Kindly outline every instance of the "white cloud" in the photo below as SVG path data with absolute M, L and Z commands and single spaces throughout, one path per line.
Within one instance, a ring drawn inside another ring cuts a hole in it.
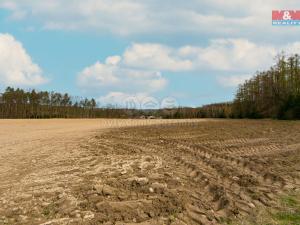
M 158 44 L 151 44 L 147 43 L 145 44 L 141 44 L 135 43 L 129 48 L 125 51 L 124 56 L 124 63 L 129 66 L 141 68 L 145 68 L 158 70 L 175 71 L 183 71 L 192 69 L 192 62 L 188 59 L 183 59 L 178 55 L 176 50 L 169 47 Z
M 225 2 L 217 0 L 191 0 L 187 3 L 180 0 L 165 1 L 153 0 L 145 0 L 141 1 L 131 0 L 58 0 L 46 1 L 26 0 L 22 1 L 16 0 L 5 0 L 0 2 L 0 7 L 5 8 L 11 11 L 13 17 L 20 19 L 29 18 L 39 22 L 47 29 L 88 30 L 125 35 L 138 34 L 151 34 L 155 35 L 174 34 L 184 34 L 190 36 L 200 36 L 204 34 L 214 38 L 221 35 L 227 37 L 231 36 L 240 37 L 258 37 L 265 39 L 272 39 L 271 33 L 279 36 L 296 40 L 298 29 L 294 27 L 285 27 L 284 30 L 275 28 L 271 26 L 271 11 L 274 9 L 297 9 L 299 6 L 299 0 L 288 0 L 284 1 L 276 0 L 268 0 L 262 1 L 258 0 L 248 1 L 229 0 Z
M 249 41 L 245 39 L 218 39 L 210 42 L 210 44 L 207 48 L 198 49 L 197 61 L 199 66 L 206 67 L 214 70 L 237 71 L 251 71 L 269 67 L 274 57 L 277 53 L 276 48 L 272 46 L 266 45 L 259 45 Z
M 150 23 L 144 13 L 146 10 L 144 4 L 133 0 L 125 0 L 121 1 L 111 0 L 92 0 L 76 1 L 72 0 L 70 1 L 63 0 L 41 1 L 29 0 L 23 1 L 11 0 L 7 0 L 0 3 L 0 7 L 10 10 L 13 15 L 23 15 L 23 18 L 32 18 L 42 23 L 45 29 L 86 30 L 96 30 L 105 32 L 107 31 L 118 34 L 126 35 L 135 31 L 141 31 L 146 30 Z
M 12 1 L 3 1 L 0 3 L 0 7 L 6 9 L 14 11 L 17 11 L 18 5 L 16 2 Z
M 131 67 L 145 69 L 153 69 L 163 71 L 169 71 L 173 72 L 184 71 L 204 71 L 202 70 L 225 71 L 254 72 L 258 70 L 265 69 L 271 66 L 274 58 L 280 51 L 284 50 L 289 53 L 300 53 L 300 42 L 296 42 L 280 46 L 261 44 L 257 44 L 246 39 L 230 39 L 215 39 L 210 41 L 207 47 L 193 46 L 183 46 L 179 48 L 174 48 L 160 44 L 140 43 L 135 43 L 126 50 L 123 57 L 123 64 Z
M 23 47 L 21 43 L 16 40 L 12 35 L 8 34 L 0 34 L 0 83 L 7 85 L 33 86 L 39 85 L 44 83 L 48 80 L 42 75 L 42 70 L 37 64 L 33 63 L 31 58 Z
M 122 56 L 111 56 L 106 59 L 104 63 L 98 62 L 93 65 L 87 67 L 78 75 L 78 82 L 79 86 L 86 90 L 98 90 L 116 93 L 153 93 L 164 89 L 168 83 L 166 79 L 161 75 L 161 71 L 166 72 L 175 72 L 184 71 L 201 73 L 242 74 L 253 74 L 257 71 L 267 69 L 272 65 L 274 56 L 279 53 L 277 49 L 284 50 L 289 53 L 300 53 L 300 42 L 296 42 L 281 46 L 263 45 L 259 45 L 245 39 L 215 39 L 210 42 L 208 46 L 204 47 L 194 46 L 186 46 L 175 48 L 158 44 L 142 43 L 135 43 L 126 49 Z M 236 86 L 249 77 L 244 75 L 240 76 L 223 75 L 218 78 L 218 82 L 225 87 L 231 87 Z
M 79 82 L 78 82 L 80 86 L 111 86 L 115 85 L 119 82 L 119 78 L 115 75 L 114 70 L 117 69 L 113 66 L 109 64 L 103 64 L 99 62 L 96 62 L 95 64 L 86 68 L 80 73 L 79 78 Z
M 117 56 L 111 56 L 107 58 L 105 62 L 107 63 L 105 64 L 112 65 L 116 65 L 120 63 L 121 59 L 121 57 L 116 55 Z
M 244 82 L 252 77 L 252 75 L 233 75 L 231 76 L 219 76 L 217 80 L 220 85 L 224 87 L 237 87 L 239 85 L 244 83 Z
M 149 93 L 156 92 L 163 89 L 167 84 L 167 80 L 162 76 L 160 72 L 155 71 L 151 70 L 145 70 L 129 68 L 119 63 L 120 63 L 121 58 L 117 57 L 108 57 L 105 64 L 98 62 L 91 66 L 87 67 L 79 74 L 78 79 L 78 85 L 82 88 L 86 90 L 92 90 L 94 91 L 98 89 L 103 90 L 109 91 L 114 90 L 114 91 L 131 92 L 144 92 Z

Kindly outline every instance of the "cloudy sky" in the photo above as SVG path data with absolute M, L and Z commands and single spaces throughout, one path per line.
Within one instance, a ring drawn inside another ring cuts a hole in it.
M 182 106 L 198 106 L 204 104 L 231 100 L 238 85 L 257 71 L 269 68 L 273 63 L 273 59 L 279 52 L 300 53 L 300 26 L 271 26 L 271 10 L 284 9 L 300 10 L 300 0 L 254 0 L 250 1 L 232 0 L 223 1 L 215 0 L 191 0 L 187 1 L 171 0 L 57 0 L 41 1 L 29 0 L 0 0 L 0 91 L 7 85 L 29 89 L 34 88 L 41 90 L 52 90 L 69 93 L 75 96 L 95 97 L 103 105 L 110 103 L 122 105 L 130 99 L 140 103 L 155 99 L 158 105 L 172 101 Z

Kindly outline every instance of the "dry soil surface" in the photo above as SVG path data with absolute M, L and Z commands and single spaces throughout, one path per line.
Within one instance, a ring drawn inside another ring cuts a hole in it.
M 0 120 L 0 224 L 135 224 L 146 225 L 173 224 L 223 224 L 231 218 L 247 216 L 260 207 L 270 207 L 278 195 L 286 191 L 299 188 L 300 168 L 300 122 L 229 120 L 55 120 Z

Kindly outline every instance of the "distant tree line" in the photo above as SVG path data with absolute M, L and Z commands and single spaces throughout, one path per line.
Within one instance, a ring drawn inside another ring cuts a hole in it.
M 77 98 L 71 97 L 68 93 L 63 94 L 56 92 L 38 91 L 34 90 L 26 91 L 19 88 L 15 89 L 11 87 L 7 87 L 4 93 L 0 95 L 0 118 L 30 118 L 34 119 L 51 118 L 153 118 L 176 119 L 190 118 L 211 117 L 211 113 L 204 112 L 202 109 L 196 108 L 182 107 L 166 109 L 134 109 L 118 108 L 113 106 L 102 108 L 97 107 L 95 99 L 81 98 Z
M 227 102 L 223 103 L 220 103 L 205 105 L 200 108 L 199 107 L 198 118 L 232 118 L 234 117 L 233 112 L 233 103 L 231 102 Z
M 7 87 L 4 93 L 0 95 L 0 118 L 32 118 L 36 119 L 43 118 L 154 118 L 175 119 L 192 118 L 215 117 L 226 117 L 227 109 L 224 111 L 219 107 L 221 104 L 210 105 L 199 108 L 182 107 L 165 109 L 134 109 L 118 108 L 113 106 L 102 108 L 97 107 L 95 99 L 81 98 L 75 98 L 66 93 L 62 94 L 57 92 L 37 91 L 36 90 L 26 91 L 19 88 L 15 89 L 11 87 Z
M 15 89 L 10 87 L 7 87 L 4 93 L 0 95 L 0 118 L 98 118 L 102 117 L 109 118 L 118 118 L 127 117 L 136 113 L 135 110 L 130 110 L 110 108 L 97 108 L 95 99 L 90 99 L 86 98 L 78 100 L 74 99 L 67 93 L 63 94 L 55 92 L 39 91 L 33 90 L 29 91 L 25 91 L 19 88 Z

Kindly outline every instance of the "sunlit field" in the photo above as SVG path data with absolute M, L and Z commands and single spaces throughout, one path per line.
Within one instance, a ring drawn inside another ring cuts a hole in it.
M 0 224 L 173 224 L 241 224 L 241 220 L 253 223 L 292 221 L 299 221 L 299 201 L 300 141 L 300 122 L 291 122 L 264 120 L 118 120 L 99 119 L 62 120 L 1 120 L 0 175 L 0 216 Z M 292 207 L 293 211 L 286 211 Z

